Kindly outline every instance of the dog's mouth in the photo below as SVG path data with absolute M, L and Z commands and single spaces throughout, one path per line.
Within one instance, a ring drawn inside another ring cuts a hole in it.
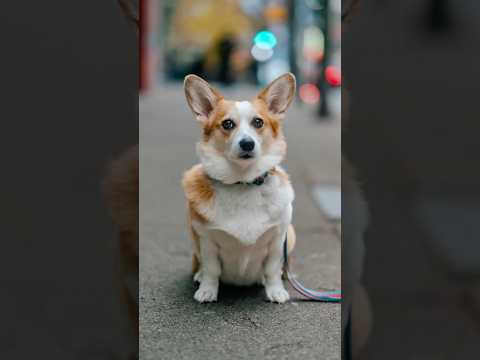
M 243 153 L 239 155 L 239 158 L 245 160 L 251 159 L 255 157 L 254 156 L 253 153 L 247 152 L 245 153 Z

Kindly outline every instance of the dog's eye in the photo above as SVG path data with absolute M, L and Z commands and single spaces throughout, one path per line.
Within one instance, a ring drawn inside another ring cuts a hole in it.
M 255 128 L 262 128 L 264 124 L 264 122 L 260 117 L 259 119 L 258 117 L 253 119 L 252 124 Z
M 230 119 L 226 119 L 221 123 L 222 127 L 226 130 L 230 130 L 234 128 L 235 127 L 235 123 Z

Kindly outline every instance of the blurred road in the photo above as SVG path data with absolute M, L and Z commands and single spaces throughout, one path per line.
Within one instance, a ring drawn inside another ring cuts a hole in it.
M 220 287 L 219 302 L 212 304 L 198 304 L 192 299 L 195 287 L 191 278 L 191 243 L 185 223 L 185 202 L 180 184 L 182 173 L 196 162 L 194 145 L 199 135 L 199 129 L 185 103 L 183 92 L 179 86 L 172 86 L 158 90 L 140 101 L 141 185 L 140 192 L 140 354 L 141 360 L 180 359 L 340 359 L 340 305 L 334 304 L 305 302 L 289 287 L 292 302 L 281 305 L 265 302 L 262 288 L 232 288 Z M 340 120 L 318 124 L 307 109 L 294 106 L 289 112 L 285 126 L 289 149 L 285 166 L 290 174 L 296 193 L 293 222 L 297 230 L 297 246 L 294 253 L 293 269 L 307 286 L 314 288 L 338 288 L 340 284 L 340 257 L 339 224 L 328 222 L 315 205 L 310 195 L 311 186 L 316 183 L 340 184 Z M 237 88 L 224 92 L 227 98 L 250 99 L 257 91 L 253 88 Z

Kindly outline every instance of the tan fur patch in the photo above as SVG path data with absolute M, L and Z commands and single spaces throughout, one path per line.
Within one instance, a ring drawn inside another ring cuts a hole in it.
M 192 238 L 193 244 L 193 250 L 192 261 L 192 272 L 194 273 L 198 272 L 198 271 L 200 267 L 200 259 L 199 261 L 200 253 L 200 240 L 199 236 L 195 230 L 190 223 L 189 226 Z
M 270 171 L 270 174 L 276 176 L 278 176 L 280 179 L 282 184 L 286 184 L 290 182 L 289 176 L 286 172 L 281 169 L 277 167 L 276 167 Z
M 201 214 L 197 210 L 199 206 L 205 205 L 212 201 L 214 194 L 210 179 L 205 175 L 201 164 L 197 164 L 185 173 L 182 182 L 183 187 L 188 204 L 190 218 L 202 222 L 207 222 L 208 220 Z
M 183 179 L 182 184 L 188 201 L 196 205 L 202 204 L 211 200 L 214 195 L 210 180 L 204 173 L 202 165 L 197 164 L 185 173 Z
M 281 123 L 279 118 L 269 112 L 267 105 L 263 99 L 257 96 L 252 102 L 252 104 L 260 118 L 264 120 L 265 125 L 263 129 L 267 127 L 271 129 L 273 137 L 276 138 L 282 134 L 281 129 Z
M 188 202 L 189 218 L 192 220 L 194 220 L 201 223 L 207 223 L 208 221 L 208 219 L 197 211 L 195 208 L 195 206 L 192 202 Z
M 191 233 L 194 249 L 192 257 L 192 272 L 195 273 L 199 270 L 200 264 L 200 240 L 198 235 L 192 225 L 192 220 L 204 223 L 208 222 L 208 219 L 197 211 L 198 206 L 207 204 L 214 198 L 214 193 L 210 181 L 203 171 L 202 165 L 198 164 L 193 167 L 185 173 L 182 183 L 187 199 L 189 215 L 188 218 L 188 226 Z
M 203 125 L 203 129 L 204 141 L 208 141 L 212 136 L 215 133 L 222 135 L 224 139 L 231 135 L 226 131 L 222 128 L 221 124 L 224 119 L 225 115 L 235 106 L 235 102 L 229 100 L 221 99 L 210 115 L 208 121 Z

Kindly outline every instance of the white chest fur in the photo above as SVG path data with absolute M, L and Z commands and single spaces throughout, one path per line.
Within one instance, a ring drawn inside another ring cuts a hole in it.
M 212 241 L 218 250 L 218 255 L 221 265 L 221 280 L 227 283 L 239 285 L 247 285 L 263 282 L 263 266 L 272 246 L 276 242 L 283 241 L 286 228 L 291 222 L 294 193 L 289 182 L 281 181 L 277 176 L 270 176 L 262 186 L 248 185 L 224 185 L 220 183 L 215 183 L 215 200 L 208 208 L 201 209 L 203 214 L 207 216 L 210 221 L 206 224 L 196 224 L 197 230 L 207 238 L 200 241 Z
M 211 230 L 220 230 L 225 232 L 235 238 L 243 245 L 252 245 L 269 229 L 274 226 L 283 223 L 289 223 L 291 220 L 291 205 L 294 196 L 292 186 L 288 183 L 282 183 L 277 176 L 268 177 L 264 185 L 259 186 L 251 185 L 226 185 L 219 183 L 214 184 L 215 194 L 215 199 L 212 205 L 202 211 L 210 220 L 207 228 Z

